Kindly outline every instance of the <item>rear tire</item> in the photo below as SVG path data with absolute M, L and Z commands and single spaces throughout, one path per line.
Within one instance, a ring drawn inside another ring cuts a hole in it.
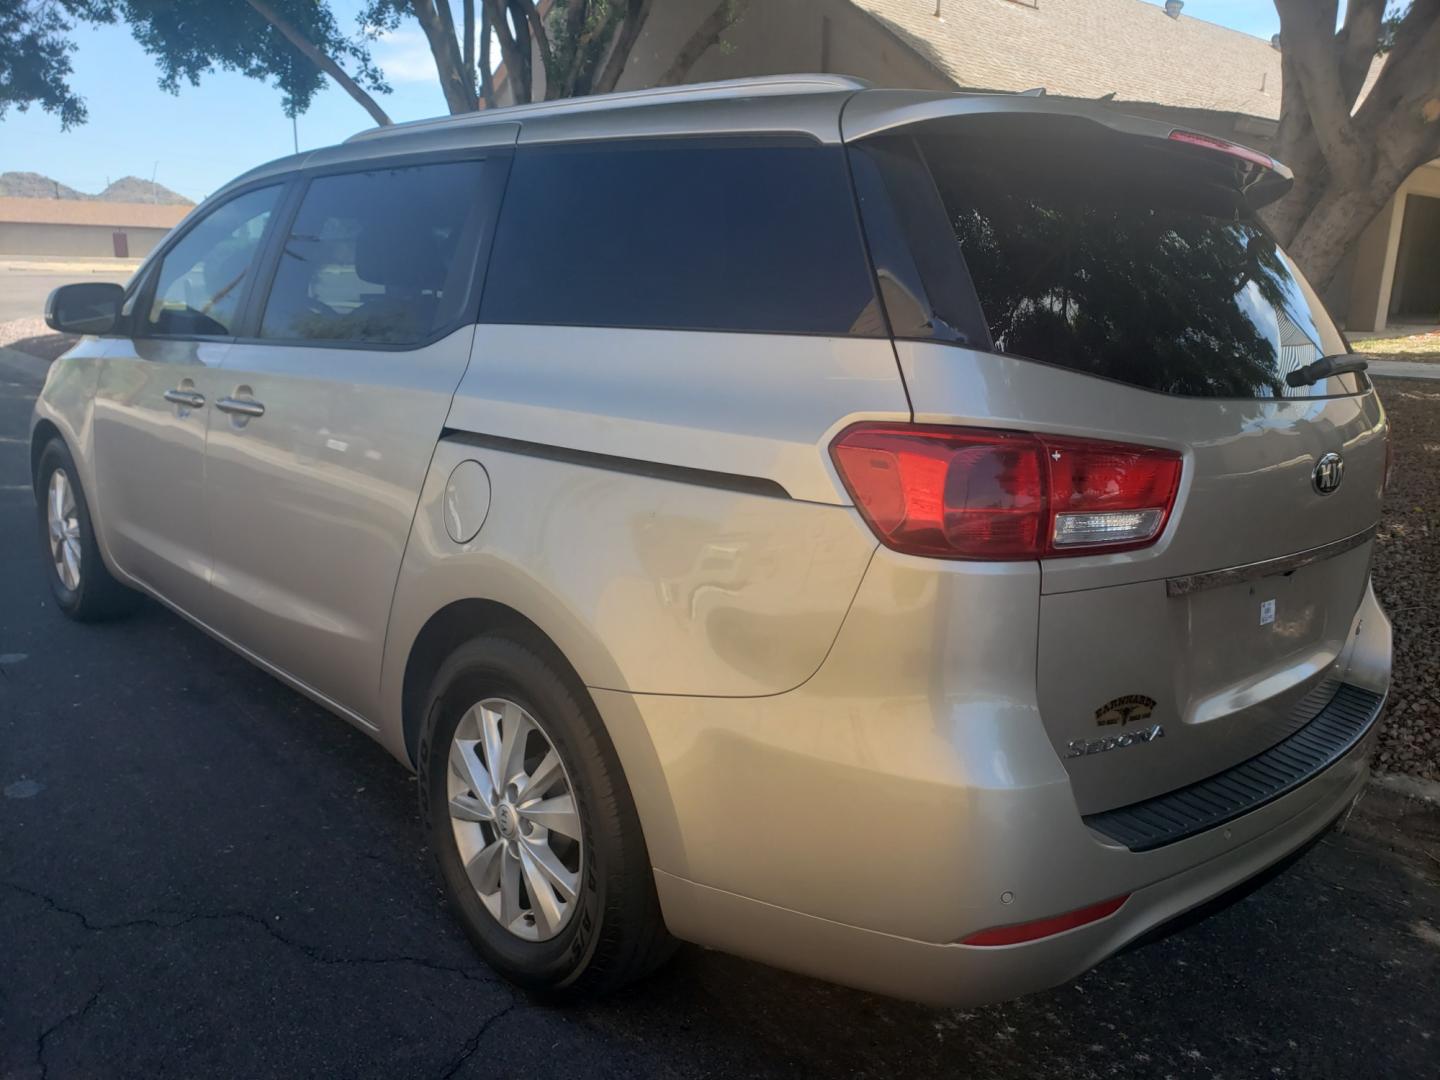
M 442 665 L 431 686 L 418 760 L 422 818 L 454 909 L 476 949 L 497 972 L 522 987 L 562 999 L 603 994 L 649 974 L 673 954 L 676 943 L 665 930 L 639 820 L 615 752 L 585 688 L 545 641 L 486 635 L 461 645 Z M 513 728 L 521 734 L 517 750 L 501 750 L 501 734 Z
M 140 595 L 120 584 L 108 571 L 97 545 L 87 501 L 72 455 L 61 439 L 51 439 L 40 453 L 35 478 L 39 532 L 51 592 L 62 613 L 81 622 L 99 621 L 123 616 L 135 608 Z

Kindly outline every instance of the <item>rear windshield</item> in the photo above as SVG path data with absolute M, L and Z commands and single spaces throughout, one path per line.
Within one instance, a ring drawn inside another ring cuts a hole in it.
M 1247 209 L 1232 185 L 1219 183 L 1191 148 L 1105 134 L 1095 125 L 1048 131 L 1043 139 L 1017 128 L 1013 117 L 1006 130 L 919 139 L 974 286 L 996 350 L 1166 393 L 1215 397 L 1282 397 L 1354 392 L 1360 384 L 1349 375 L 1296 389 L 1285 385 L 1285 374 L 1324 356 L 1346 351 L 1345 343 L 1293 263 Z

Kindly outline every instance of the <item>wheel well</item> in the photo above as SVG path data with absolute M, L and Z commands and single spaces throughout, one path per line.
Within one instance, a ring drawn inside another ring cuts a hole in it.
M 577 685 L 583 684 L 558 647 L 539 627 L 519 612 L 499 602 L 477 599 L 466 599 L 453 602 L 432 615 L 415 639 L 406 664 L 402 688 L 402 715 L 404 740 L 412 768 L 416 765 L 424 715 L 425 696 L 440 665 L 461 644 L 483 634 L 500 634 L 517 637 L 538 646 L 548 653 L 572 675 Z
M 32 435 L 30 454 L 30 478 L 33 486 L 35 481 L 41 455 L 45 447 L 53 439 L 58 439 L 63 443 L 63 437 L 57 426 L 49 420 L 41 420 L 37 424 Z

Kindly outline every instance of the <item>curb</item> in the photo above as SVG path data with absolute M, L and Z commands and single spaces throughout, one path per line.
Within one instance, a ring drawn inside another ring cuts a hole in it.
M 1372 773 L 1370 783 L 1375 786 L 1395 793 L 1419 799 L 1440 806 L 1440 782 L 1425 780 L 1398 773 Z

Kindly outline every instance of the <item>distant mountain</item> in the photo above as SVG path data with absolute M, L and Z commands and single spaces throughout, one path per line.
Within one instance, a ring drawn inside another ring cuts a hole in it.
M 192 201 L 162 185 L 133 176 L 127 176 L 113 182 L 95 198 L 105 201 L 141 203 L 156 203 L 170 205 L 192 205 Z
M 0 172 L 0 196 L 39 198 L 77 199 L 80 200 L 93 198 L 41 174 L 30 172 Z
M 124 177 L 110 184 L 104 191 L 97 195 L 83 193 L 41 174 L 30 172 L 0 172 L 0 196 L 104 201 L 138 203 L 155 203 L 169 205 L 193 205 L 192 201 L 161 185 L 133 176 Z

